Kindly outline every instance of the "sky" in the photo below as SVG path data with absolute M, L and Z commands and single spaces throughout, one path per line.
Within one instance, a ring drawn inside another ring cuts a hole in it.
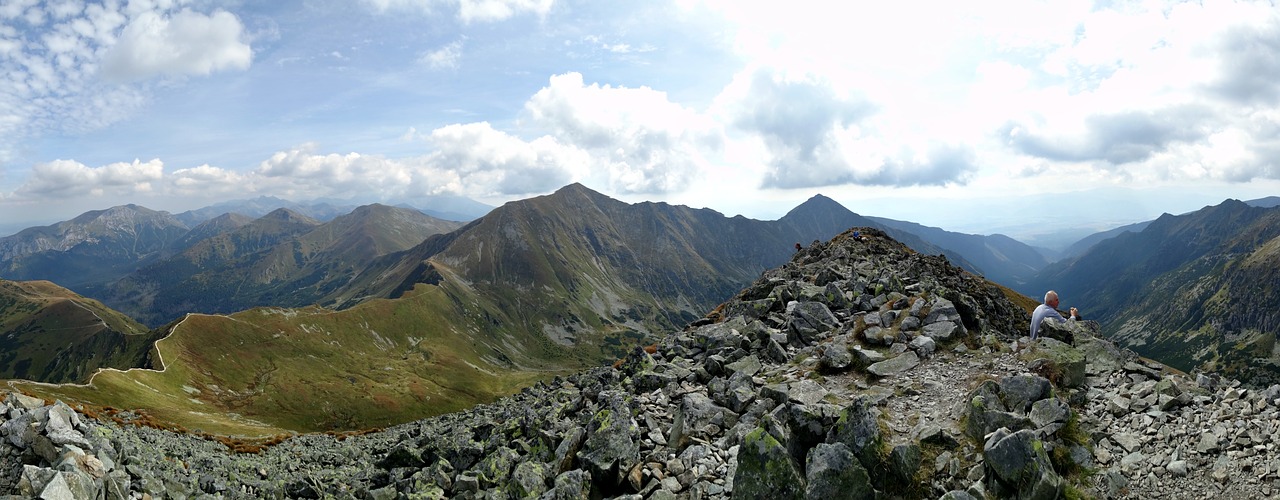
M 273 196 L 287 199 L 421 204 L 434 195 L 459 195 L 492 205 L 547 194 L 573 181 L 627 202 L 661 201 L 771 221 L 815 194 L 829 196 L 855 212 L 982 234 L 1000 232 L 1033 242 L 1060 231 L 1089 232 L 1236 199 L 1280 195 L 1280 9 L 1268 2 L 989 1 L 985 2 L 785 2 L 731 0 L 614 2 L 563 0 L 226 0 L 62 1 L 0 0 L 0 234 L 68 219 L 82 212 L 130 203 L 175 213 L 228 200 Z

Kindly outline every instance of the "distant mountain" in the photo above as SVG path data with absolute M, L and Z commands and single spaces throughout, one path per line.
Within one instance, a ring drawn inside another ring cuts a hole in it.
M 136 322 L 98 303 L 46 281 L 23 282 L 0 280 L 0 379 L 28 379 L 49 382 L 83 382 L 100 367 L 129 368 L 139 366 L 150 366 L 152 345 L 159 337 Z
M 878 217 L 868 217 L 879 225 L 911 233 L 940 248 L 949 250 L 964 257 L 967 261 L 976 266 L 987 279 L 1015 288 L 1033 278 L 1048 262 L 1044 255 L 1036 249 L 1007 236 L 998 234 L 985 236 L 953 232 L 934 227 L 924 226 L 920 224 Z
M 328 221 L 340 215 L 350 212 L 355 206 L 325 202 L 309 203 L 298 203 L 272 196 L 263 196 L 252 199 L 226 201 L 202 208 L 183 212 L 176 215 L 177 219 L 192 227 L 211 219 L 229 213 L 233 213 L 257 219 L 281 208 L 321 221 Z
M 1221 204 L 1179 216 L 1164 214 L 1140 232 L 1127 232 L 1100 242 L 1078 258 L 1049 265 L 1032 286 L 1036 290 L 1057 289 L 1063 297 L 1063 306 L 1078 306 L 1087 317 L 1101 321 L 1105 333 L 1145 355 L 1184 370 L 1212 368 L 1255 383 L 1280 382 L 1280 352 L 1273 348 L 1280 329 L 1280 319 L 1273 302 L 1280 292 L 1280 208 L 1257 208 L 1233 199 Z
M 1058 260 L 1072 258 L 1081 255 L 1101 241 L 1106 240 L 1127 232 L 1140 232 L 1146 228 L 1152 221 L 1145 221 L 1122 226 L 1109 230 L 1096 233 L 1086 237 L 1069 246 L 1061 252 Z
M 1280 206 L 1280 196 L 1269 196 L 1263 198 L 1245 201 L 1245 203 L 1251 206 L 1268 208 Z
M 169 246 L 188 232 L 189 227 L 166 212 L 159 212 L 135 205 L 124 205 L 108 209 L 87 212 L 71 220 L 47 226 L 29 228 L 11 236 L 0 238 L 0 276 L 14 280 L 50 280 L 74 290 L 89 284 L 111 281 L 161 257 Z
M 279 209 L 246 224 L 236 215 L 225 215 L 193 229 L 209 235 L 180 252 L 107 285 L 97 293 L 108 304 L 148 324 L 158 324 L 173 320 L 188 312 L 227 313 L 259 306 L 294 307 L 308 305 L 345 284 L 361 268 L 377 256 L 412 247 L 430 235 L 455 230 L 460 224 L 430 217 L 416 211 L 371 204 L 324 223 L 287 209 Z

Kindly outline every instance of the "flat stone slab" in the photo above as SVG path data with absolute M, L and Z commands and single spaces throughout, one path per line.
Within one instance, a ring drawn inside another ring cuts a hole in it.
M 914 351 L 908 351 L 896 357 L 892 358 L 872 364 L 867 368 L 867 372 L 880 377 L 886 377 L 904 372 L 919 365 L 921 360 Z

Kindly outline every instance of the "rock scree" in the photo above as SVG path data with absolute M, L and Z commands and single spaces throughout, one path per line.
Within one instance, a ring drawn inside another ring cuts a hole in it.
M 1094 322 L 1067 322 L 1064 333 L 1032 342 L 1024 336 L 1028 318 L 999 288 L 934 256 L 916 254 L 873 228 L 859 228 L 861 239 L 847 233 L 809 247 L 685 330 L 668 334 L 651 354 L 638 347 L 615 367 L 601 367 L 544 382 L 490 404 L 352 437 L 301 434 L 256 453 L 233 453 L 217 442 L 190 435 L 90 418 L 65 404 L 9 393 L 0 402 L 0 494 L 23 498 L 112 499 L 171 498 L 533 498 L 538 499 L 831 498 L 1266 498 L 1280 494 L 1280 385 L 1258 390 L 1210 374 L 1182 375 L 1099 339 Z

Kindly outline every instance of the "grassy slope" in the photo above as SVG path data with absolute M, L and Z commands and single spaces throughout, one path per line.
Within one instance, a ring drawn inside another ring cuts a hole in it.
M 99 367 L 130 367 L 145 364 L 150 342 L 156 338 L 145 327 L 91 299 L 87 299 L 47 281 L 20 282 L 0 280 L 0 377 L 25 378 L 57 382 L 83 381 Z
M 460 304 L 439 287 L 421 286 L 400 300 L 376 300 L 339 312 L 318 308 L 291 310 L 264 307 L 227 316 L 191 315 L 176 326 L 170 336 L 156 344 L 166 370 L 101 371 L 88 386 L 55 386 L 16 382 L 18 388 L 49 399 L 57 398 L 83 404 L 138 409 L 157 420 L 213 434 L 251 436 L 265 436 L 287 431 L 347 430 L 384 426 L 457 410 L 495 399 L 557 372 L 540 370 L 527 358 L 523 372 L 503 368 L 491 334 L 466 326 L 475 324 Z

